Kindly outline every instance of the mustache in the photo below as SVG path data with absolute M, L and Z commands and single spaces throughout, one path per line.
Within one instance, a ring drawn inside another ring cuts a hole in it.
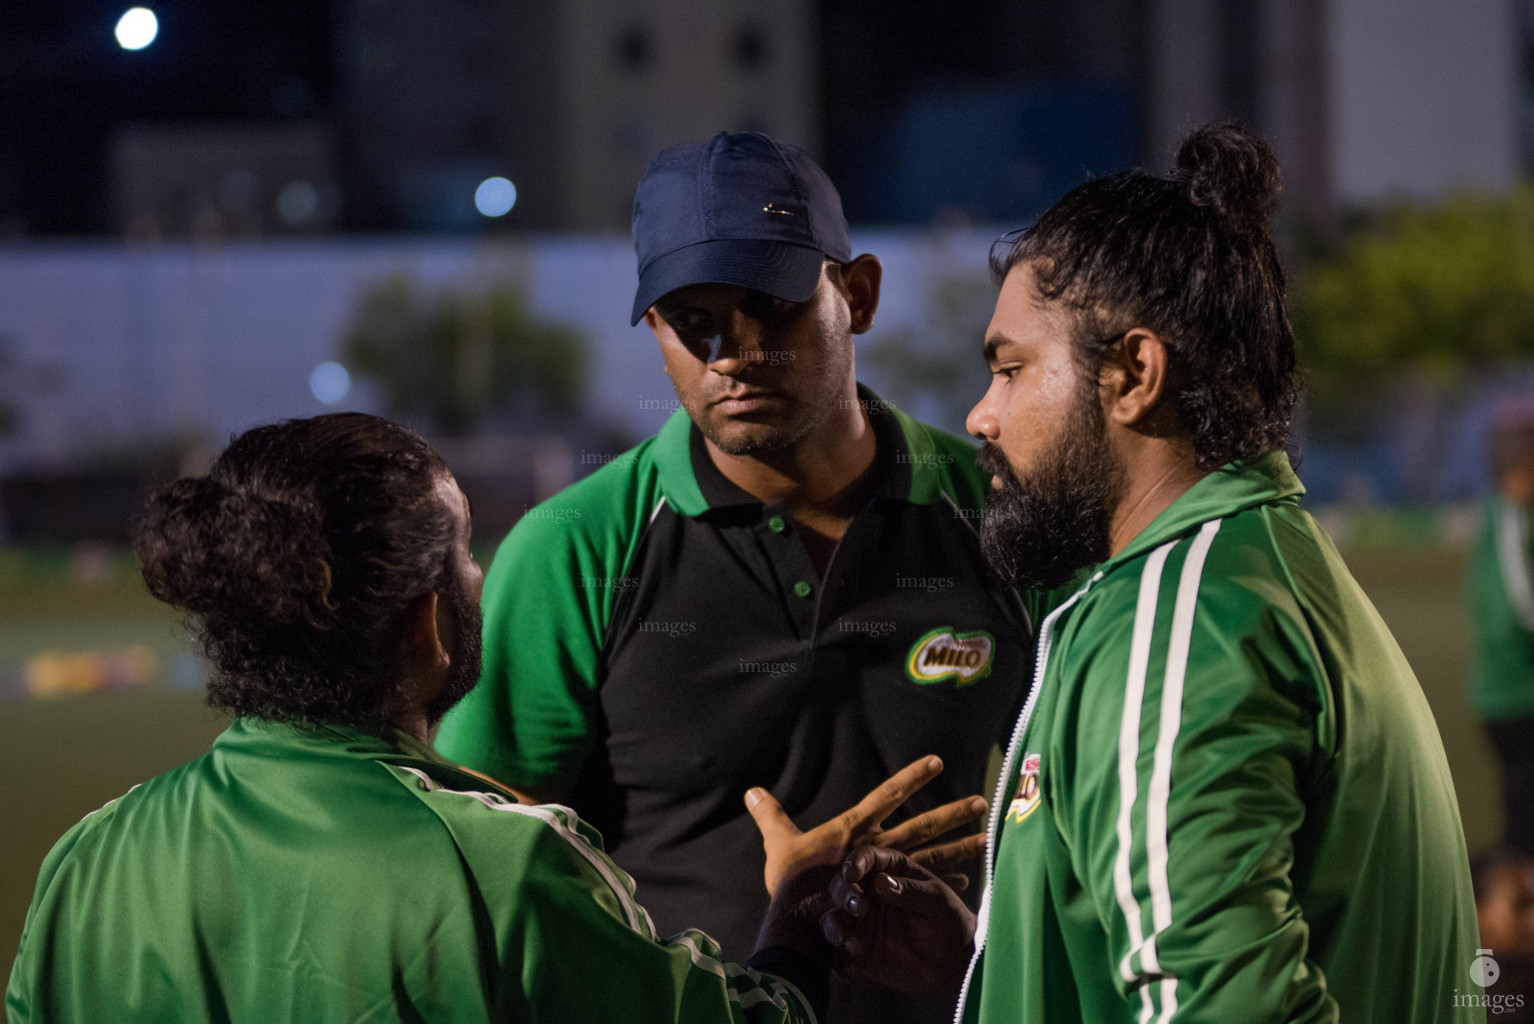
M 730 398 L 781 397 L 780 392 L 737 377 L 733 382 L 720 387 L 703 387 L 702 404 L 708 407 Z
M 1020 483 L 1010 463 L 1001 449 L 991 442 L 985 442 L 976 453 L 976 464 L 982 471 L 998 477 L 1002 480 L 1004 487 L 1011 488 L 1020 487 Z

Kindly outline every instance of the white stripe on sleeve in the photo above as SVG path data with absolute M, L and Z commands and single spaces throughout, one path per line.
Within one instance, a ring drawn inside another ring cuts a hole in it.
M 1143 942 L 1143 928 L 1139 904 L 1134 894 L 1130 862 L 1132 843 L 1132 810 L 1138 794 L 1137 765 L 1142 704 L 1160 585 L 1166 560 L 1177 542 L 1173 541 L 1158 548 L 1149 556 L 1143 569 L 1135 616 L 1119 742 L 1119 763 L 1120 803 L 1117 821 L 1117 849 L 1114 866 L 1115 893 L 1128 930 L 1129 947 L 1118 968 L 1124 982 L 1134 982 L 1136 975 L 1130 965 L 1130 959 Z M 1148 1001 L 1142 1019 L 1148 1019 Z
M 547 825 L 582 857 L 603 879 L 612 890 L 630 927 L 648 938 L 655 939 L 655 927 L 647 912 L 635 899 L 632 880 L 586 839 L 572 823 L 577 817 L 574 811 L 562 805 L 520 805 L 494 792 L 450 789 L 437 782 L 423 771 L 406 765 L 393 765 L 419 779 L 423 790 L 470 797 L 492 810 L 538 819 Z
M 1155 937 L 1172 923 L 1172 909 L 1168 871 L 1169 857 L 1168 812 L 1173 751 L 1180 728 L 1184 688 L 1199 587 L 1206 557 L 1222 522 L 1218 519 L 1205 523 L 1192 544 L 1180 576 L 1161 698 L 1159 729 L 1147 799 L 1147 857 L 1154 929 L 1142 952 L 1142 966 L 1148 974 L 1158 972 Z M 1170 1020 L 1177 1007 L 1175 975 L 1162 978 L 1162 1009 L 1159 1020 L 1163 1024 Z

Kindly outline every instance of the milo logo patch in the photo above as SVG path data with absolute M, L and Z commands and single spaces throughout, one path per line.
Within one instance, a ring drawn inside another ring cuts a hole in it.
M 952 627 L 943 626 L 931 631 L 915 642 L 908 655 L 906 669 L 909 678 L 918 684 L 929 685 L 953 680 L 957 688 L 965 687 L 989 675 L 992 667 L 995 643 L 992 635 L 985 631 L 959 632 Z

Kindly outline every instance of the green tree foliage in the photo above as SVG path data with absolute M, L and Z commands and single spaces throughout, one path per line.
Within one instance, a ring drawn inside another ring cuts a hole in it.
M 1506 362 L 1534 356 L 1534 188 L 1526 187 L 1509 197 L 1460 196 L 1431 207 L 1394 206 L 1345 230 L 1334 250 L 1311 260 L 1296 277 L 1292 306 L 1313 407 L 1324 416 L 1384 398 L 1400 385 L 1448 394 L 1476 375 Z
M 505 286 L 481 292 L 454 291 L 422 292 L 403 274 L 382 280 L 365 294 L 343 343 L 343 358 L 356 373 L 380 385 L 391 416 L 426 416 L 440 429 L 454 434 L 470 431 L 487 413 L 512 403 L 524 403 L 543 413 L 566 417 L 577 410 L 582 393 L 586 360 L 585 338 L 569 326 L 544 321 L 533 314 L 520 288 Z

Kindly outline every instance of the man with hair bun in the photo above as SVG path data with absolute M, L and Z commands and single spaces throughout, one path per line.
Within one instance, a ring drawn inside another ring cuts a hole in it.
M 812 1021 L 826 1002 L 829 951 L 816 926 L 831 871 L 855 842 L 909 846 L 971 819 L 967 807 L 948 804 L 881 833 L 880 822 L 942 769 L 935 756 L 915 761 L 838 818 L 802 835 L 764 790 L 746 794 L 765 839 L 769 903 L 749 969 L 720 963 L 718 946 L 700 931 L 659 939 L 627 876 L 603 854 L 600 838 L 563 806 L 521 806 L 507 791 L 434 754 L 429 739 L 441 716 L 474 686 L 480 671 L 479 569 L 469 551 L 469 504 L 439 457 L 414 433 L 375 417 L 350 412 L 259 427 L 235 439 L 203 479 L 181 479 L 152 499 L 134 542 L 153 595 L 190 613 L 213 668 L 208 703 L 238 716 L 207 755 L 137 786 L 71 828 L 45 859 L 4 999 L 8 1024 L 47 1022 L 599 1021 L 754 1022 Z M 934 868 L 977 854 L 976 844 L 961 840 L 917 855 Z
M 1079 186 L 1043 215 L 995 263 L 1002 290 L 983 346 L 994 380 L 968 419 L 995 489 L 981 539 L 995 568 L 1023 587 L 1078 586 L 1040 625 L 1037 681 L 1013 732 L 988 830 L 986 888 L 973 949 L 950 954 L 949 972 L 966 970 L 959 1020 L 1036 1024 L 1306 1022 L 1458 1024 L 1485 1020 L 1484 963 L 1455 792 L 1434 720 L 1405 658 L 1325 534 L 1300 503 L 1303 490 L 1285 454 L 1295 393 L 1295 347 L 1285 307 L 1283 270 L 1266 226 L 1279 192 L 1278 164 L 1265 143 L 1231 124 L 1199 128 L 1183 143 L 1170 176 L 1125 172 Z M 845 872 L 830 929 L 843 949 L 907 951 L 936 895 L 922 882 L 905 885 L 885 852 L 856 850 Z

